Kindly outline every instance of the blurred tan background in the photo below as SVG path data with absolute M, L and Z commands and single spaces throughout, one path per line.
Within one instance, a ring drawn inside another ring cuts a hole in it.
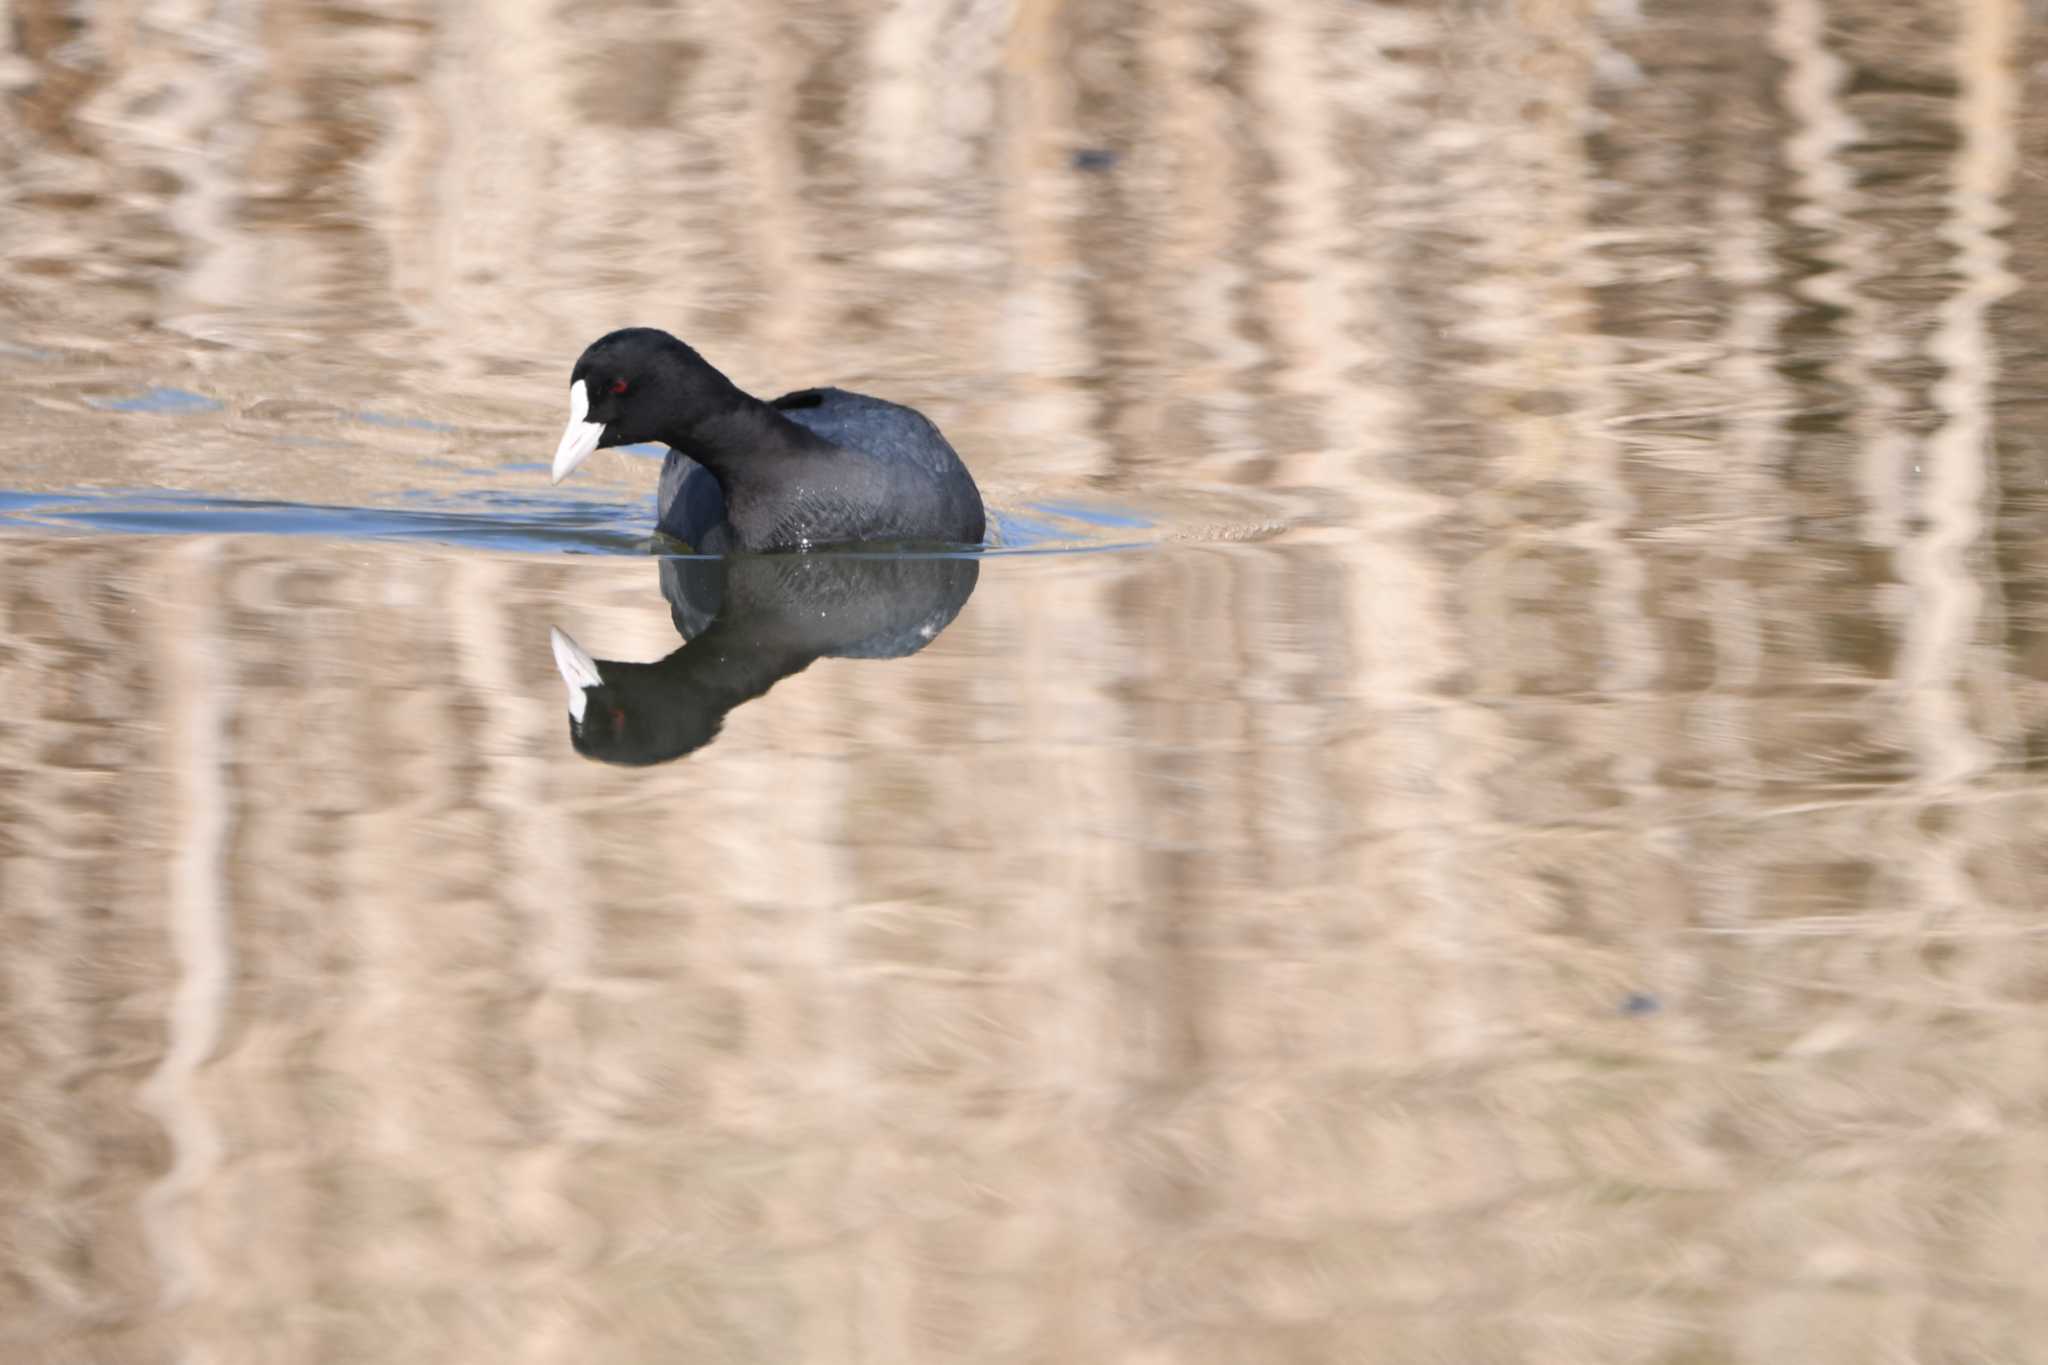
M 907 662 L 823 661 L 738 712 L 701 755 L 645 773 L 591 766 L 571 753 L 544 637 L 559 622 L 601 655 L 653 659 L 676 644 L 650 561 L 278 538 L 0 536 L 0 1360 L 31 1362 L 1624 1362 L 1854 1365 L 2048 1361 L 2048 954 L 2043 950 L 2044 529 L 2041 38 L 2017 0 L 1068 0 L 661 4 L 6 3 L 0 90 L 0 490 L 171 489 L 308 503 L 374 504 L 540 482 L 575 352 L 616 324 L 666 325 L 757 392 L 831 381 L 916 403 L 945 425 L 999 510 L 1060 498 L 1140 510 L 1151 550 L 991 558 L 961 619 Z M 653 466 L 619 458 L 560 494 L 646 494 Z M 107 406 L 159 386 L 219 404 L 183 413 Z

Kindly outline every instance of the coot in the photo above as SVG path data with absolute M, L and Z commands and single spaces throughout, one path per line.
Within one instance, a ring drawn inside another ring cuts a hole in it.
M 585 350 L 572 371 L 570 420 L 554 458 L 551 478 L 557 483 L 597 448 L 655 440 L 671 447 L 659 483 L 659 529 L 703 553 L 788 549 L 833 543 L 910 541 L 979 544 L 985 533 L 984 507 L 972 476 L 934 423 L 912 408 L 835 388 L 806 388 L 766 402 L 746 394 L 686 344 L 657 328 L 628 328 L 605 335 Z

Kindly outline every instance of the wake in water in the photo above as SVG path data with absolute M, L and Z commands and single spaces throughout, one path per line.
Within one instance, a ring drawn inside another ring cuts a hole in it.
M 646 499 L 623 501 L 564 496 L 554 491 L 526 493 L 500 489 L 457 497 L 440 493 L 411 495 L 404 507 L 350 506 L 232 498 L 160 491 L 0 492 L 0 530 L 141 535 L 281 535 L 346 540 L 411 541 L 530 553 L 637 554 L 668 544 L 648 539 Z M 1008 507 L 992 506 L 987 554 L 1074 552 L 1138 547 L 1170 540 L 1245 537 L 1192 534 L 1125 506 L 1047 499 Z

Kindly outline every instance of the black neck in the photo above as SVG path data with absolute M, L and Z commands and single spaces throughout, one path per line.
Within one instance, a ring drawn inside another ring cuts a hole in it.
M 711 471 L 730 501 L 734 490 L 782 462 L 817 451 L 821 443 L 817 437 L 765 403 L 733 387 L 720 405 L 699 411 L 671 426 L 660 439 Z
M 696 636 L 660 660 L 643 666 L 649 681 L 670 692 L 683 693 L 724 710 L 761 695 L 783 678 L 803 670 L 820 655 L 808 642 L 779 639 L 770 631 L 722 614 Z
M 727 712 L 765 693 L 780 680 L 807 667 L 817 656 L 814 651 L 744 638 L 745 631 L 721 631 L 717 622 L 708 630 L 659 661 L 646 664 L 607 664 L 607 681 L 626 704 L 641 716 L 651 759 L 659 761 L 689 753 L 709 742 L 720 730 Z

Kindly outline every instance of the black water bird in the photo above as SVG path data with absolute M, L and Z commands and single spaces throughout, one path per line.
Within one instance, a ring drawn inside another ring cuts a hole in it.
M 670 448 L 660 479 L 658 529 L 703 553 L 753 552 L 855 542 L 919 542 L 977 546 L 986 532 L 983 502 L 970 473 L 935 424 L 913 408 L 834 388 L 803 389 L 766 402 L 744 392 L 687 345 L 660 329 L 630 328 L 609 333 L 586 349 L 571 372 L 571 417 L 553 460 L 552 479 L 558 483 L 597 448 L 657 440 Z

